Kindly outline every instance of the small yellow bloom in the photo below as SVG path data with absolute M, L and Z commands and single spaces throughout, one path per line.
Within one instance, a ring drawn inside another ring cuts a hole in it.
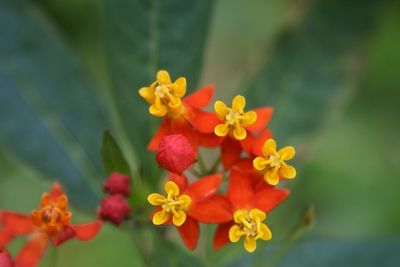
M 150 104 L 149 111 L 152 115 L 159 117 L 163 117 L 167 115 L 174 115 L 179 114 L 182 108 L 182 103 L 181 98 L 185 95 L 186 91 L 186 79 L 183 77 L 178 78 L 175 82 L 172 82 L 170 76 L 168 72 L 164 70 L 160 70 L 157 74 L 157 80 L 148 87 L 143 87 L 139 90 L 139 94 Z
M 172 217 L 173 224 L 177 226 L 181 226 L 185 222 L 187 217 L 186 213 L 191 203 L 191 199 L 188 195 L 184 194 L 180 195 L 180 193 L 178 185 L 172 181 L 168 181 L 165 185 L 165 189 L 167 196 L 162 195 L 157 193 L 150 194 L 148 197 L 148 201 L 151 205 L 156 206 L 160 206 L 161 210 L 155 213 L 152 220 L 154 225 L 160 225 L 166 222 Z
M 256 240 L 260 239 L 265 240 L 269 240 L 272 238 L 272 234 L 270 230 L 267 225 L 262 222 L 266 219 L 266 214 L 262 211 L 258 209 L 253 209 L 249 211 L 245 210 L 237 210 L 234 214 L 234 220 L 235 224 L 230 228 L 229 233 L 229 237 L 230 241 L 235 243 L 239 241 L 242 236 L 244 236 L 244 247 L 247 251 L 251 253 L 255 251 L 256 247 Z
M 296 169 L 284 162 L 291 159 L 295 156 L 295 149 L 291 146 L 287 146 L 283 148 L 276 152 L 276 142 L 272 139 L 268 139 L 264 144 L 262 148 L 262 152 L 265 157 L 258 157 L 254 159 L 253 164 L 255 169 L 264 173 L 264 178 L 267 183 L 271 185 L 278 185 L 280 177 L 283 178 L 291 179 L 295 178 L 296 174 Z
M 253 111 L 244 112 L 244 108 L 246 103 L 245 97 L 238 95 L 233 98 L 232 104 L 232 108 L 228 108 L 222 101 L 215 101 L 214 107 L 217 117 L 225 123 L 220 124 L 215 127 L 214 131 L 217 136 L 223 137 L 229 134 L 229 135 L 237 140 L 242 140 L 246 138 L 247 134 L 245 127 L 249 126 L 255 123 L 257 119 L 257 114 Z

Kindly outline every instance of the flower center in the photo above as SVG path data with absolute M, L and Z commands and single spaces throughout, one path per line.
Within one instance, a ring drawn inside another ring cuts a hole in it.
M 277 167 L 279 168 L 281 164 L 282 161 L 281 158 L 275 155 L 271 155 L 269 158 L 270 166 L 273 167 Z
M 234 126 L 236 122 L 240 120 L 243 116 L 243 114 L 238 113 L 240 112 L 234 111 L 232 108 L 226 116 L 225 119 L 228 124 Z

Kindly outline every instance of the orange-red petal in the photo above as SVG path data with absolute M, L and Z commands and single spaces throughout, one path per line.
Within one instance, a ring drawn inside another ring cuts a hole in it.
M 174 134 L 180 134 L 184 135 L 191 145 L 196 155 L 198 150 L 199 142 L 196 132 L 186 121 L 180 120 L 175 120 L 171 122 L 171 133 Z
M 191 250 L 194 250 L 197 244 L 199 237 L 199 235 L 200 231 L 198 222 L 193 219 L 194 218 L 188 217 L 187 218 L 184 224 L 177 228 L 182 239 L 187 248 Z
M 251 180 L 245 175 L 241 173 L 234 169 L 233 168 L 229 177 L 228 190 L 228 196 L 232 203 L 235 209 L 244 208 L 252 208 L 253 204 L 254 191 L 252 185 Z
M 55 202 L 59 199 L 58 198 L 65 194 L 65 193 L 60 183 L 58 182 L 54 182 L 52 186 L 51 191 L 49 193 L 51 200 Z
M 186 176 L 185 175 L 181 175 L 173 173 L 170 173 L 169 176 L 169 180 L 170 180 L 177 184 L 180 190 L 180 192 L 182 192 L 187 188 L 188 184 L 188 180 Z
M 240 141 L 241 146 L 246 153 L 251 156 L 253 155 L 253 146 L 256 139 L 256 137 L 250 132 L 248 132 L 246 138 Z
M 9 211 L 3 211 L 2 214 L 2 222 L 4 229 L 15 235 L 19 235 L 32 233 L 34 230 L 34 226 L 32 223 L 31 216 Z
M 271 118 L 273 112 L 273 108 L 271 107 L 265 107 L 261 108 L 254 109 L 254 110 L 257 114 L 257 119 L 255 123 L 250 126 L 249 126 L 245 128 L 251 132 L 258 132 L 264 129 Z
M 217 117 L 214 112 L 210 112 L 204 111 L 200 109 L 195 108 L 191 108 L 187 113 L 185 117 L 188 122 L 197 130 L 202 133 L 214 133 L 214 128 L 221 122 Z
M 214 86 L 215 85 L 211 84 L 209 85 L 204 87 L 198 90 L 192 94 L 188 96 L 183 99 L 184 103 L 185 103 L 190 106 L 193 107 L 199 108 L 207 106 L 209 104 L 214 93 Z
M 239 161 L 242 150 L 242 148 L 240 142 L 229 137 L 228 137 L 223 140 L 223 141 L 221 145 L 221 159 L 224 169 L 228 169 L 233 165 Z
M 270 211 L 286 199 L 289 194 L 289 190 L 281 189 L 264 189 L 264 190 L 257 192 L 255 196 L 255 207 L 267 213 Z
M 214 134 L 216 133 L 213 132 L 208 134 L 197 132 L 197 135 L 199 142 L 200 145 L 209 148 L 211 148 L 219 146 L 223 140 L 224 139 Z
M 7 229 L 4 229 L 0 230 L 0 249 L 4 247 L 10 242 L 13 240 L 14 236 L 11 232 L 6 230 Z
M 273 138 L 272 134 L 269 129 L 264 129 L 255 139 L 253 143 L 252 153 L 256 156 L 263 156 L 262 149 L 263 146 L 265 142 L 269 139 Z
M 98 220 L 93 222 L 79 225 L 71 225 L 70 227 L 74 230 L 76 234 L 76 238 L 81 241 L 88 241 L 94 238 L 99 232 L 100 231 L 103 224 L 102 220 Z
M 171 129 L 169 121 L 167 119 L 163 119 L 158 129 L 153 136 L 147 147 L 147 150 L 151 151 L 155 151 L 158 150 L 160 140 L 165 136 L 170 134 L 171 132 L 170 127 Z
M 218 174 L 213 174 L 202 178 L 200 179 L 188 186 L 184 193 L 190 196 L 192 200 L 192 203 L 204 200 L 212 195 L 216 192 L 218 188 L 221 183 L 223 177 L 222 174 L 216 173 Z
M 229 231 L 232 225 L 233 225 L 233 221 L 221 224 L 218 225 L 218 226 L 215 233 L 213 243 L 213 247 L 214 249 L 218 249 L 224 246 L 228 243 L 230 242 L 229 237 Z
M 63 243 L 75 237 L 76 235 L 75 231 L 69 226 L 65 226 L 61 231 L 51 237 L 52 243 L 57 246 L 61 245 Z
M 232 219 L 232 207 L 230 202 L 225 196 L 219 195 L 215 195 L 210 198 L 206 200 L 200 202 L 196 202 L 191 205 L 188 214 L 195 219 L 200 222 L 205 223 L 221 223 L 233 220 Z
M 48 244 L 48 237 L 46 234 L 38 233 L 31 237 L 23 247 L 20 251 L 16 258 L 16 266 L 21 267 L 35 267 L 43 256 Z

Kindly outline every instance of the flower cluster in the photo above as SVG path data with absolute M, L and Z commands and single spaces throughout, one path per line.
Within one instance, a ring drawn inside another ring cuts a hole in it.
M 108 221 L 118 226 L 125 220 L 129 218 L 131 212 L 131 208 L 125 198 L 129 197 L 131 192 L 131 177 L 115 172 L 113 172 L 104 183 L 103 188 L 105 192 L 109 194 L 109 196 L 105 197 L 101 200 L 98 212 L 99 218 L 105 221 Z
M 71 239 L 75 238 L 81 241 L 88 241 L 95 237 L 101 229 L 102 221 L 96 221 L 81 225 L 75 225 L 71 224 L 72 213 L 68 209 L 68 198 L 59 183 L 54 183 L 50 192 L 43 194 L 41 200 L 39 209 L 31 211 L 31 215 L 27 215 L 5 210 L 0 210 L 0 251 L 16 237 L 23 235 L 28 235 L 27 241 L 16 257 L 15 262 L 15 266 L 20 267 L 33 267 L 37 265 L 44 254 L 49 245 L 58 246 Z M 0 255 L 0 263 L 9 264 L 3 266 L 14 266 L 13 262 L 5 251 L 2 251 Z
M 148 86 L 140 89 L 139 94 L 149 103 L 149 114 L 162 118 L 161 124 L 148 145 L 148 151 L 157 151 L 156 159 L 160 166 L 168 171 L 168 178 L 164 186 L 164 193 L 153 193 L 148 196 L 148 202 L 156 207 L 150 218 L 154 225 L 175 225 L 185 245 L 190 249 L 195 249 L 200 233 L 199 223 L 218 224 L 213 243 L 214 248 L 218 249 L 230 242 L 236 243 L 243 238 L 244 248 L 249 252 L 254 252 L 257 240 L 268 240 L 272 238 L 272 233 L 265 221 L 269 212 L 286 198 L 289 194 L 288 190 L 275 187 L 281 179 L 293 179 L 296 175 L 295 168 L 285 163 L 294 157 L 295 151 L 291 146 L 277 150 L 276 143 L 266 126 L 272 115 L 272 107 L 263 107 L 247 111 L 245 98 L 240 95 L 234 97 L 230 107 L 220 100 L 214 103 L 214 113 L 203 110 L 210 103 L 214 90 L 213 85 L 206 86 L 189 96 L 185 97 L 187 83 L 184 76 L 172 81 L 168 72 L 161 69 L 157 74 L 156 80 Z M 199 147 L 212 148 L 220 148 L 221 169 L 216 165 L 210 170 L 195 171 L 192 165 L 197 158 L 200 162 Z M 191 183 L 184 172 L 189 169 L 195 174 Z M 227 179 L 227 187 L 221 186 L 225 175 Z

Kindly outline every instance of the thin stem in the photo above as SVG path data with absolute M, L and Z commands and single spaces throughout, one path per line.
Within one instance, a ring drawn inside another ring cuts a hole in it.
M 50 258 L 49 267 L 57 267 L 58 261 L 58 251 L 56 246 L 51 246 L 50 249 Z
M 218 157 L 213 164 L 211 168 L 208 173 L 211 174 L 216 172 L 220 163 L 220 157 Z
M 198 164 L 200 169 L 200 173 L 203 175 L 207 174 L 207 169 L 204 162 L 202 157 L 200 153 L 198 155 Z

